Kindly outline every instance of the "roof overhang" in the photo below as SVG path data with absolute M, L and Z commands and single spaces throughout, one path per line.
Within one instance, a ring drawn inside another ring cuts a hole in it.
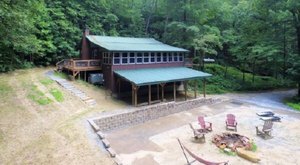
M 116 70 L 113 72 L 122 78 L 137 86 L 151 85 L 164 83 L 173 82 L 183 81 L 197 79 L 204 78 L 212 76 L 211 74 L 184 67 L 169 67 L 165 68 L 147 68 L 143 69 L 125 70 Z

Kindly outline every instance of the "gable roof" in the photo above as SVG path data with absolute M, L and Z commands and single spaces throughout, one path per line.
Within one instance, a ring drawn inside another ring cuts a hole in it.
M 109 51 L 141 51 L 162 52 L 189 52 L 188 50 L 168 45 L 158 41 L 152 38 L 140 38 L 120 37 L 100 36 L 93 35 L 89 35 L 85 37 L 91 42 Z

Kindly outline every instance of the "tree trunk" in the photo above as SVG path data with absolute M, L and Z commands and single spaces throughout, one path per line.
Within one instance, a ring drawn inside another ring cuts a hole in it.
M 300 97 L 300 82 L 298 82 L 298 97 Z
M 254 83 L 255 73 L 255 65 L 256 59 L 254 59 L 252 69 L 252 83 Z

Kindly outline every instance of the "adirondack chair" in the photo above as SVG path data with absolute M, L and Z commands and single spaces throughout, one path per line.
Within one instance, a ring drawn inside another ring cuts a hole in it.
M 208 131 L 212 131 L 212 123 L 210 122 L 205 122 L 204 117 L 203 116 L 199 116 L 198 119 L 198 123 L 200 126 L 202 130 L 203 128 L 203 131 L 207 132 Z
M 273 125 L 273 124 L 272 120 L 268 120 L 264 121 L 264 126 L 263 124 L 261 131 L 257 125 L 256 128 L 256 134 L 259 136 L 263 137 L 264 139 L 271 138 L 272 138 L 271 133 Z
M 191 123 L 189 123 L 190 128 L 193 130 L 194 138 L 197 139 L 195 140 L 200 139 L 205 142 L 205 132 L 202 132 L 201 129 L 195 129 Z
M 226 122 L 226 130 L 232 130 L 237 131 L 237 123 L 235 119 L 235 116 L 232 114 L 227 114 L 227 118 L 225 122 Z

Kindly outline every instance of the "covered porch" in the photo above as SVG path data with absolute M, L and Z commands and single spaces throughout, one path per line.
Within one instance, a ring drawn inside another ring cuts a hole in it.
M 121 93 L 121 83 L 124 81 L 130 82 L 131 86 L 132 105 L 137 106 L 141 104 L 139 104 L 138 95 L 139 89 L 147 87 L 148 89 L 148 100 L 147 104 L 150 105 L 154 103 L 161 102 L 165 102 L 165 90 L 166 84 L 171 85 L 173 89 L 173 100 L 176 101 L 177 97 L 176 91 L 179 84 L 183 83 L 185 101 L 188 98 L 187 93 L 187 85 L 188 81 L 193 80 L 202 79 L 203 87 L 203 96 L 205 97 L 206 93 L 205 92 L 205 82 L 206 84 L 205 78 L 212 76 L 211 74 L 206 73 L 188 68 L 182 67 L 168 67 L 164 68 L 150 68 L 130 70 L 117 70 L 113 72 L 117 75 L 116 82 L 119 97 Z M 198 84 L 195 80 L 193 89 L 195 99 L 197 96 L 197 90 Z M 156 100 L 152 95 L 154 87 L 156 91 Z

